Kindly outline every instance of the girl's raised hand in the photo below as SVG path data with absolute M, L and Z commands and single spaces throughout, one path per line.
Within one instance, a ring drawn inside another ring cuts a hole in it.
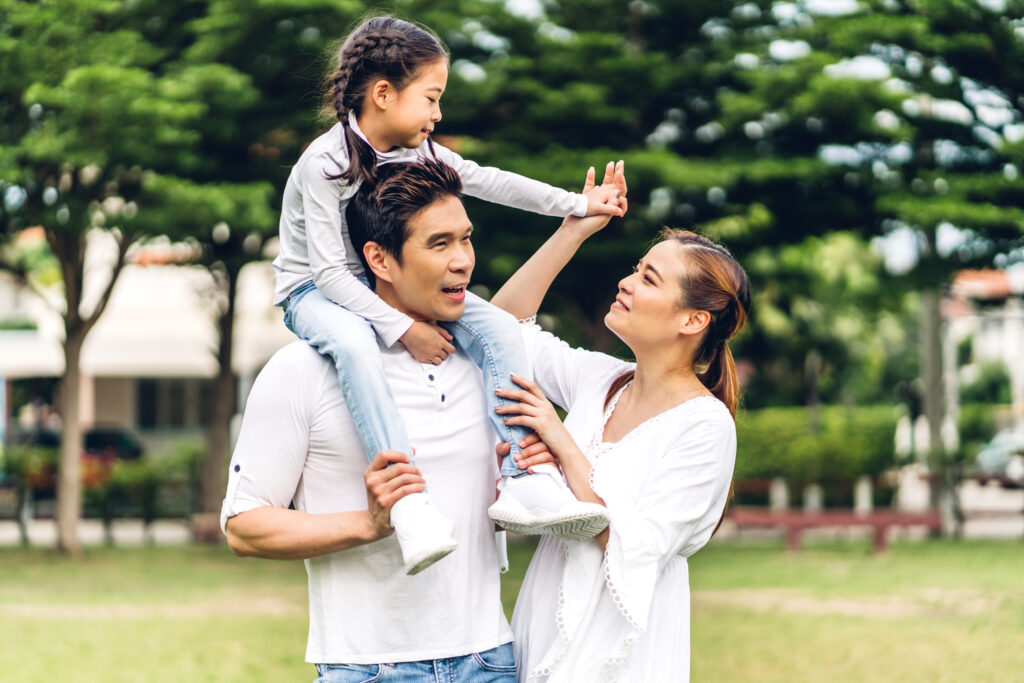
M 588 171 L 586 180 L 582 193 L 587 197 L 587 217 L 596 216 L 621 216 L 625 214 L 625 195 L 626 187 L 623 168 L 625 162 L 619 161 L 618 163 L 610 162 L 606 165 L 605 174 L 602 184 L 595 187 L 595 171 L 592 166 Z

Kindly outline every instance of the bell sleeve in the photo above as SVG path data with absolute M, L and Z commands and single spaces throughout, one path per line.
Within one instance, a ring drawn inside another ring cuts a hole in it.
M 609 355 L 573 347 L 549 332 L 543 330 L 536 323 L 522 323 L 521 327 L 533 378 L 547 398 L 565 410 L 569 410 L 579 397 L 593 391 L 594 387 L 608 386 L 610 380 L 632 368 L 632 364 Z
M 690 556 L 710 539 L 724 509 L 735 460 L 735 427 L 725 406 L 715 405 L 721 409 L 689 419 L 669 432 L 667 447 L 656 449 L 648 442 L 636 444 L 648 454 L 638 452 L 631 467 L 642 467 L 646 470 L 639 493 L 622 491 L 613 481 L 595 481 L 595 490 L 605 500 L 610 516 L 609 536 L 604 563 L 607 588 L 616 605 L 633 627 L 642 630 L 646 626 L 660 570 L 676 555 Z

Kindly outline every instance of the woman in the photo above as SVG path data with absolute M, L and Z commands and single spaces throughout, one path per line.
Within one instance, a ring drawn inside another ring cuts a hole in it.
M 621 283 L 605 319 L 606 326 L 629 346 L 637 361 L 633 364 L 602 354 L 572 348 L 535 326 L 527 334 L 536 383 L 515 377 L 522 390 L 501 390 L 503 397 L 520 402 L 501 409 L 509 423 L 534 429 L 557 459 L 573 492 L 580 500 L 607 505 L 610 525 L 589 541 L 543 537 L 524 580 L 513 618 L 520 681 L 587 683 L 602 680 L 647 683 L 686 681 L 689 674 L 689 598 L 687 558 L 706 544 L 721 521 L 729 495 L 736 448 L 734 421 L 738 389 L 736 370 L 727 341 L 743 327 L 750 301 L 746 273 L 724 248 L 685 230 L 667 230 Z M 534 316 L 551 282 L 585 238 L 607 223 L 597 218 L 568 220 L 495 296 L 492 302 L 522 319 Z M 545 395 L 568 411 L 563 425 Z

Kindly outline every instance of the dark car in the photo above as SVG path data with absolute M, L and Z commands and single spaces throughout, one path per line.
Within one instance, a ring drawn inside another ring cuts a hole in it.
M 143 455 L 144 447 L 136 435 L 127 428 L 114 426 L 100 426 L 87 429 L 83 435 L 82 474 L 83 485 L 90 486 L 105 482 L 114 463 L 120 460 L 128 461 L 137 459 Z M 31 454 L 29 460 L 25 462 L 20 473 L 31 488 L 38 494 L 53 493 L 56 483 L 56 469 L 61 435 L 59 431 L 48 429 L 11 430 L 7 446 L 27 451 Z M 14 472 L 5 472 L 6 477 L 15 476 Z

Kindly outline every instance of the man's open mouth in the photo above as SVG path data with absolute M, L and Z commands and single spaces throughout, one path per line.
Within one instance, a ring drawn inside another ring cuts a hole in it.
M 465 294 L 465 286 L 458 286 L 456 287 L 450 287 L 442 288 L 442 292 L 451 299 L 458 301 L 464 300 Z

